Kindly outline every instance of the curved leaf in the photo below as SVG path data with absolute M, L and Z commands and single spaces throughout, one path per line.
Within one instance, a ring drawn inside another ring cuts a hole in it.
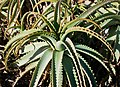
M 120 26 L 117 27 L 116 36 L 115 43 L 114 47 L 116 60 L 118 62 L 120 58 Z
M 61 0 L 59 0 L 56 4 L 54 15 L 54 25 L 56 29 L 56 31 L 58 31 L 60 24 L 60 10 Z
M 56 40 L 53 38 L 49 36 L 43 35 L 41 35 L 41 39 L 42 38 L 50 45 L 52 49 L 55 49 L 56 47 Z
M 96 60 L 104 66 L 106 70 L 110 72 L 110 71 L 107 66 L 106 66 L 102 60 L 105 58 L 99 53 L 93 49 L 84 45 L 76 45 L 76 50 L 83 53 L 88 55 L 95 59 Z
M 37 2 L 33 8 L 33 12 L 37 6 L 43 2 L 57 2 L 59 0 L 40 0 L 38 3 Z
M 88 17 L 88 16 L 99 8 L 108 3 L 115 2 L 120 2 L 120 0 L 105 0 L 103 1 L 102 1 L 91 7 L 86 11 L 82 13 L 79 17 L 81 18 L 85 18 Z
M 70 87 L 79 87 L 78 84 L 78 80 L 75 78 L 77 77 L 75 73 L 77 72 L 73 72 L 74 68 L 73 62 L 71 58 L 69 56 L 65 55 L 63 57 L 63 61 L 62 61 L 65 72 L 67 76 L 67 77 Z
M 21 39 L 22 38 L 35 32 L 39 31 L 41 31 L 36 29 L 32 29 L 30 30 L 24 31 L 14 37 L 10 40 L 9 41 L 6 45 L 5 48 L 4 52 L 5 51 L 7 50 L 10 45 L 11 47 L 11 44 L 17 40 Z
M 52 72 L 54 73 L 51 73 L 56 75 L 52 75 L 53 77 L 52 78 L 54 79 L 51 79 L 55 81 L 52 81 L 53 83 L 52 82 L 53 86 L 54 87 L 62 87 L 63 83 L 62 85 L 63 79 L 63 71 L 62 67 L 63 69 L 62 64 L 63 55 L 64 51 L 54 51 L 53 56 L 53 63 L 52 61 L 53 65 L 52 63 L 53 67 Z M 56 70 L 53 70 L 54 69 Z
M 102 6 L 108 3 L 113 2 L 120 2 L 119 0 L 104 0 L 106 1 L 101 1 L 101 2 L 93 6 L 88 9 L 86 9 L 88 10 L 84 12 L 78 17 L 81 18 L 86 18 L 95 11 Z M 62 31 L 63 33 L 68 26 L 69 24 L 70 27 L 68 28 L 75 26 L 76 24 L 82 22 L 80 21 L 76 21 L 74 20 L 64 26 L 63 30 Z
M 64 41 L 68 34 L 72 32 L 84 32 L 91 35 L 92 36 L 93 36 L 102 42 L 110 51 L 112 55 L 112 56 L 114 60 L 114 54 L 113 50 L 111 46 L 102 36 L 95 32 L 89 29 L 81 27 L 73 27 L 71 28 L 67 30 L 66 30 L 65 34 L 61 37 L 61 41 L 62 39 Z
M 72 42 L 69 38 L 66 38 L 64 46 L 65 46 L 69 53 L 71 57 L 74 64 L 75 69 L 77 73 L 78 79 L 78 85 L 81 86 L 85 86 L 85 82 L 84 84 L 85 81 L 84 80 L 82 68 L 80 63 L 79 60 L 76 50 Z
M 96 81 L 93 75 L 94 75 L 91 70 L 89 66 L 86 61 L 82 58 L 80 58 L 80 62 L 82 66 L 82 68 L 83 68 L 85 73 L 87 76 L 90 86 L 91 87 L 97 87 L 96 82 Z
M 99 59 L 104 59 L 104 58 L 100 53 L 93 49 L 85 45 L 80 45 L 82 44 L 78 45 L 75 45 L 76 49 L 78 49 L 91 54 L 96 56 L 97 57 L 101 58 Z
M 56 28 L 54 26 L 45 16 L 41 14 L 40 17 L 41 15 L 42 19 L 47 25 L 50 29 L 51 32 L 56 32 Z
M 38 34 L 41 35 L 43 34 L 44 35 L 48 34 L 46 35 L 50 35 L 51 33 L 51 36 L 55 36 L 52 32 L 42 31 L 39 29 L 29 29 L 31 30 L 24 31 L 17 35 L 12 38 L 10 39 L 12 40 L 8 40 L 10 41 L 6 44 L 5 48 L 4 52 L 5 51 L 16 41 L 23 38 L 33 34 L 34 37 L 34 33 L 37 33 L 38 36 Z
M 83 18 L 77 18 L 65 24 L 62 30 L 62 32 L 64 32 L 68 29 L 75 26 L 77 21 L 78 22 L 86 21 L 91 23 L 98 27 L 101 31 L 102 30 L 100 26 L 96 23 L 93 21 L 89 19 Z
M 40 59 L 37 65 L 37 67 L 36 67 L 33 75 L 30 83 L 30 87 L 37 87 L 37 83 L 38 84 L 40 77 L 41 79 L 42 74 L 44 71 L 46 67 L 52 58 L 53 56 L 53 51 L 49 49 L 47 50 L 46 51 Z
M 32 51 L 31 51 L 25 55 L 15 61 L 14 63 L 18 64 L 16 65 L 20 67 L 25 64 L 33 61 L 39 58 L 41 58 L 45 51 L 48 47 L 49 46 L 44 46 L 46 45 L 42 46 Z

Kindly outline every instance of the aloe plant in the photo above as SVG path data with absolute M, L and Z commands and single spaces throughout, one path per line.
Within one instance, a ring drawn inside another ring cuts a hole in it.
M 54 3 L 50 3 L 50 4 L 40 15 L 39 6 L 40 4 L 45 1 L 51 1 L 49 0 L 41 0 L 41 1 L 37 3 L 34 7 L 33 11 L 25 13 L 22 18 L 19 30 L 20 33 L 11 38 L 7 44 L 5 45 L 4 54 L 4 62 L 6 70 L 10 71 L 15 69 L 19 69 L 24 66 L 26 70 L 19 72 L 20 76 L 16 78 L 15 82 L 13 84 L 14 87 L 16 84 L 23 75 L 29 71 L 35 68 L 30 83 L 29 87 L 36 87 L 39 85 L 43 85 L 43 84 L 44 79 L 48 79 L 47 80 L 48 85 L 45 86 L 60 87 L 65 86 L 67 85 L 71 87 L 85 87 L 89 86 L 92 87 L 96 87 L 97 85 L 97 81 L 91 66 L 90 62 L 95 61 L 106 70 L 107 74 L 105 80 L 109 78 L 115 79 L 112 77 L 116 76 L 116 72 L 114 67 L 112 66 L 112 62 L 117 60 L 118 63 L 119 58 L 117 54 L 118 50 L 118 41 L 116 41 L 115 52 L 115 54 L 113 50 L 113 49 L 109 43 L 108 44 L 107 40 L 99 33 L 102 32 L 102 28 L 106 29 L 106 27 L 102 27 L 102 24 L 104 24 L 104 19 L 101 18 L 101 15 L 104 15 L 104 13 L 100 14 L 100 16 L 96 16 L 93 20 L 88 19 L 92 14 L 94 12 L 99 8 L 109 3 L 114 2 L 120 2 L 119 0 L 106 0 L 95 5 L 84 12 L 78 17 L 79 16 L 71 13 L 74 9 L 75 8 L 70 6 L 70 0 L 65 0 L 68 2 L 65 2 L 61 0 L 55 1 Z M 105 48 L 104 48 L 103 52 L 110 53 L 110 57 L 109 55 L 107 59 L 107 56 L 92 48 L 91 44 L 88 44 L 93 41 L 94 41 L 94 39 L 101 43 Z M 84 43 L 80 42 L 82 41 L 74 40 L 79 37 L 89 41 L 84 41 Z M 27 25 L 29 25 L 30 20 L 31 22 L 31 26 L 27 28 L 24 24 L 25 19 L 27 21 Z M 110 19 L 109 15 L 105 15 L 106 19 Z M 29 18 L 33 17 L 35 21 L 33 21 L 32 22 Z M 71 15 L 75 15 L 75 18 L 71 17 Z M 116 38 L 120 36 L 119 35 L 118 32 Z M 49 77 L 47 78 L 43 78 L 44 76 Z M 9 25 L 12 24 L 10 20 Z M 107 24 L 105 25 L 109 26 L 111 25 Z M 105 61 L 109 61 L 106 64 Z M 111 16 L 115 16 L 117 15 L 113 15 Z M 97 24 L 101 23 L 101 25 Z M 119 28 L 118 26 L 118 30 L 119 32 Z M 34 1 L 36 2 L 36 0 L 33 0 Z M 92 38 L 93 40 L 89 39 Z M 27 29 L 24 28 L 26 27 Z M 80 37 L 83 36 L 85 37 Z

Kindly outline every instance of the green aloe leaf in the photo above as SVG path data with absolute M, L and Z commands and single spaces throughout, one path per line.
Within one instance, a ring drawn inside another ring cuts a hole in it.
M 6 45 L 5 48 L 5 52 L 7 50 L 10 45 L 11 47 L 11 44 L 18 40 L 22 38 L 35 32 L 39 31 L 41 31 L 36 29 L 32 29 L 30 30 L 21 32 L 21 33 L 15 36 L 10 40 L 9 41 Z
M 48 44 L 45 42 L 32 42 L 32 43 L 25 45 L 20 49 L 20 54 L 25 54 L 29 52 L 39 48 L 43 46 L 47 46 Z
M 69 38 L 66 38 L 64 46 L 65 46 L 69 53 L 71 57 L 74 64 L 75 69 L 77 73 L 78 79 L 78 85 L 81 86 L 85 86 L 85 83 L 83 82 L 85 82 L 82 69 L 81 64 L 80 64 L 78 56 L 75 48 L 73 43 L 72 42 Z M 81 79 L 81 77 L 82 77 L 82 78 Z
M 80 45 L 82 44 L 78 45 L 75 45 L 76 49 L 78 49 L 84 52 L 90 53 L 91 54 L 95 56 L 100 58 L 101 60 L 105 58 L 100 54 L 100 53 L 93 49 L 85 45 Z
M 76 78 L 77 76 L 76 77 L 76 72 L 74 72 L 74 65 L 71 57 L 70 57 L 66 55 L 63 56 L 63 61 L 62 61 L 65 72 L 67 76 L 67 77 L 70 87 L 79 87 L 78 84 L 78 79 Z
M 44 35 L 48 34 L 46 35 L 56 36 L 52 33 L 50 33 L 46 31 L 42 31 L 39 29 L 29 29 L 31 30 L 23 31 L 19 34 L 15 36 L 12 38 L 10 39 L 12 40 L 8 40 L 10 41 L 6 44 L 4 52 L 5 51 L 6 51 L 13 43 L 17 41 L 30 35 L 32 36 L 36 35 L 34 34 L 37 33 L 37 35 Z
M 42 35 L 43 34 L 43 35 L 46 35 L 46 34 L 49 35 L 50 34 L 51 35 L 52 34 L 52 36 L 54 36 L 53 34 L 46 31 L 46 33 L 45 33 L 45 31 L 42 31 L 37 29 L 32 29 L 27 31 L 25 31 L 15 36 L 15 37 L 14 37 L 7 43 L 6 46 L 5 46 L 4 55 L 5 57 L 4 58 L 5 58 L 5 67 L 6 67 L 6 69 L 8 69 L 7 62 L 8 61 L 8 58 L 17 45 L 22 44 L 20 43 L 21 40 L 20 39 L 24 40 L 24 39 L 28 39 L 26 38 L 29 35 L 29 36 L 34 36 L 34 35 Z M 53 43 L 49 44 L 50 45 L 54 46 L 54 44 Z M 52 40 L 52 41 L 55 41 L 55 40 Z M 51 37 L 52 39 L 54 38 Z M 34 32 L 35 34 L 33 34 Z M 22 39 L 24 37 L 24 39 Z M 13 45 L 12 47 L 11 45 Z M 50 40 L 50 39 L 47 39 Z M 38 32 L 36 33 L 36 32 Z M 15 43 L 13 44 L 13 43 Z M 10 46 L 11 46 L 11 47 Z M 9 47 L 10 47 L 10 48 Z M 9 48 L 9 49 L 8 49 Z
M 91 7 L 86 11 L 82 13 L 82 14 L 78 17 L 83 18 L 89 17 L 88 16 L 99 8 L 108 3 L 115 2 L 120 2 L 120 0 L 103 0 L 105 1 L 100 1 L 102 2 L 98 3 L 95 5 Z
M 80 62 L 82 66 L 82 68 L 83 68 L 86 75 L 88 79 L 89 83 L 90 86 L 93 87 L 97 87 L 97 85 L 95 84 L 97 84 L 93 73 L 91 69 L 87 63 L 83 58 L 80 58 Z
M 41 79 L 42 74 L 44 71 L 46 67 L 52 58 L 53 56 L 53 51 L 50 49 L 46 50 L 46 51 L 40 59 L 37 65 L 37 67 L 36 67 L 33 75 L 30 83 L 30 87 L 37 87 L 40 77 Z
M 10 7 L 8 15 L 9 21 L 9 27 L 11 27 L 11 25 L 12 25 L 16 22 L 19 15 L 20 15 L 20 11 L 23 6 L 24 0 L 23 0 L 19 2 L 18 2 L 14 0 L 12 0 L 10 4 L 8 5 L 10 6 L 9 9 Z
M 9 11 L 10 13 L 8 13 L 10 18 L 9 18 L 9 26 L 11 25 L 11 23 L 13 23 L 13 20 L 15 19 L 16 13 L 17 12 L 17 6 L 18 6 L 18 3 L 15 3 L 14 6 L 12 7 L 12 5 L 10 5 L 10 8 L 11 8 L 10 10 L 12 10 L 12 11 Z M 14 3 L 14 0 L 13 3 Z M 13 10 L 12 9 L 13 9 Z M 10 14 L 11 14 L 11 15 Z
M 53 12 L 54 12 L 54 10 L 52 6 L 52 4 L 51 4 L 45 8 L 42 14 L 46 16 Z
M 93 21 L 100 22 L 101 22 L 107 19 L 113 19 L 120 20 L 120 15 L 110 14 L 106 15 L 108 14 L 104 14 L 99 17 L 96 17 L 98 18 Z
M 24 27 L 24 20 L 27 15 L 31 13 L 29 12 L 27 12 L 22 16 L 21 21 L 21 32 L 25 30 Z
M 52 49 L 55 49 L 56 47 L 56 40 L 52 37 L 44 35 L 41 35 L 41 39 L 42 38 L 50 45 Z
M 89 19 L 83 18 L 77 18 L 65 24 L 61 32 L 64 32 L 68 29 L 75 26 L 75 24 L 73 23 L 79 22 L 86 21 L 91 23 L 97 27 L 101 30 L 101 27 L 95 22 Z
M 41 1 L 37 2 L 33 8 L 33 12 L 37 6 L 43 2 L 57 2 L 59 0 L 39 0 Z M 39 12 L 38 8 L 37 9 Z
M 120 2 L 119 0 L 106 0 L 104 1 L 99 3 L 93 6 L 88 9 L 86 9 L 88 10 L 84 12 L 78 17 L 81 18 L 86 18 L 95 11 L 99 8 L 108 3 L 113 2 Z M 66 24 L 63 29 L 62 31 L 63 33 L 68 26 L 69 28 L 74 26 L 79 23 L 83 21 L 76 21 L 74 20 L 72 21 L 71 22 Z
M 50 31 L 55 32 L 56 32 L 56 29 L 52 23 L 43 15 L 41 15 L 42 20 L 45 22 L 50 29 Z
M 104 66 L 106 70 L 110 72 L 110 71 L 106 65 L 105 65 L 103 61 L 104 59 L 104 57 L 99 53 L 93 49 L 87 46 L 83 45 L 76 45 L 76 50 L 79 52 L 81 52 L 90 56 L 96 60 Z
M 47 8 L 44 10 L 44 12 L 41 14 L 48 18 L 46 20 L 48 20 L 52 22 L 53 21 L 53 16 L 54 16 L 54 9 L 52 8 L 52 4 L 50 6 L 47 6 Z M 33 25 L 32 25 L 32 28 L 34 28 L 38 26 L 39 27 L 39 26 L 41 27 L 41 29 L 44 29 L 45 26 L 44 25 L 48 26 L 48 24 L 46 22 L 43 24 L 43 22 L 44 20 L 42 21 L 42 18 L 40 17 L 38 19 L 37 18 Z M 44 27 L 42 27 L 43 25 Z M 32 13 L 32 12 L 31 12 Z M 40 24 L 39 24 L 40 23 Z M 41 26 L 40 26 L 41 25 Z
M 57 51 L 55 50 L 53 54 L 53 60 L 52 64 L 53 62 L 52 66 L 53 64 L 53 69 L 56 69 L 52 71 L 54 73 L 51 73 L 55 75 L 51 75 L 54 77 L 52 77 L 53 79 L 51 80 L 55 80 L 51 82 L 53 82 L 52 85 L 53 83 L 53 87 L 62 87 L 63 85 L 62 86 L 63 80 L 63 70 L 62 63 L 63 55 L 64 51 Z
M 4 0 L 0 1 L 0 13 L 1 11 L 1 10 L 3 7 L 8 1 L 9 0 Z
M 41 58 L 45 51 L 48 47 L 49 46 L 42 46 L 38 48 L 32 51 L 31 51 L 25 55 L 16 60 L 14 63 L 18 65 L 17 66 L 21 67 L 23 65 L 31 62 L 37 59 Z
M 60 10 L 61 0 L 59 0 L 56 4 L 54 15 L 54 25 L 56 29 L 56 31 L 58 31 L 60 24 Z
M 102 42 L 110 51 L 112 55 L 112 56 L 114 60 L 114 53 L 112 48 L 110 44 L 100 35 L 92 30 L 86 28 L 80 27 L 73 27 L 71 28 L 67 30 L 66 30 L 65 34 L 61 37 L 61 41 L 62 39 L 64 41 L 68 34 L 72 32 L 84 32 L 92 36 L 93 36 Z
M 120 26 L 117 27 L 116 36 L 114 48 L 116 60 L 118 62 L 120 58 Z

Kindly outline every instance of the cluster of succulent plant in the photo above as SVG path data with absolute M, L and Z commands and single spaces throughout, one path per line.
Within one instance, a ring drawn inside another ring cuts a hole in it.
M 120 31 L 120 24 L 119 20 L 120 20 L 119 12 L 120 0 L 98 0 L 97 2 L 93 2 L 87 5 L 83 3 L 78 3 L 74 0 L 25 0 L 2 0 L 0 3 L 0 47 L 1 61 L 2 66 L 0 70 L 9 73 L 13 73 L 17 72 L 17 74 L 12 80 L 12 87 L 16 86 L 20 79 L 22 79 L 29 72 L 32 77 L 30 81 L 28 81 L 30 87 L 38 87 L 36 86 L 45 87 L 85 87 L 108 86 L 119 86 L 119 74 L 119 65 L 120 49 L 119 45 Z M 9 81 L 12 79 L 8 79 Z

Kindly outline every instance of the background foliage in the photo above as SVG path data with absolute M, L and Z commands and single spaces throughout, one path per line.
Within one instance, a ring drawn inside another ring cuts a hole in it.
M 51 87 L 83 87 L 110 86 L 114 86 L 119 87 L 120 85 L 120 53 L 120 34 L 120 21 L 119 23 L 120 18 L 119 14 L 120 10 L 120 0 L 100 0 L 92 1 L 84 0 L 86 1 L 78 0 L 79 1 L 71 0 L 11 0 L 1 0 L 0 3 L 0 86 L 4 87 L 8 86 L 11 87 L 24 85 L 26 87 L 28 86 L 33 87 L 41 86 L 39 87 L 46 87 L 44 86 Z

